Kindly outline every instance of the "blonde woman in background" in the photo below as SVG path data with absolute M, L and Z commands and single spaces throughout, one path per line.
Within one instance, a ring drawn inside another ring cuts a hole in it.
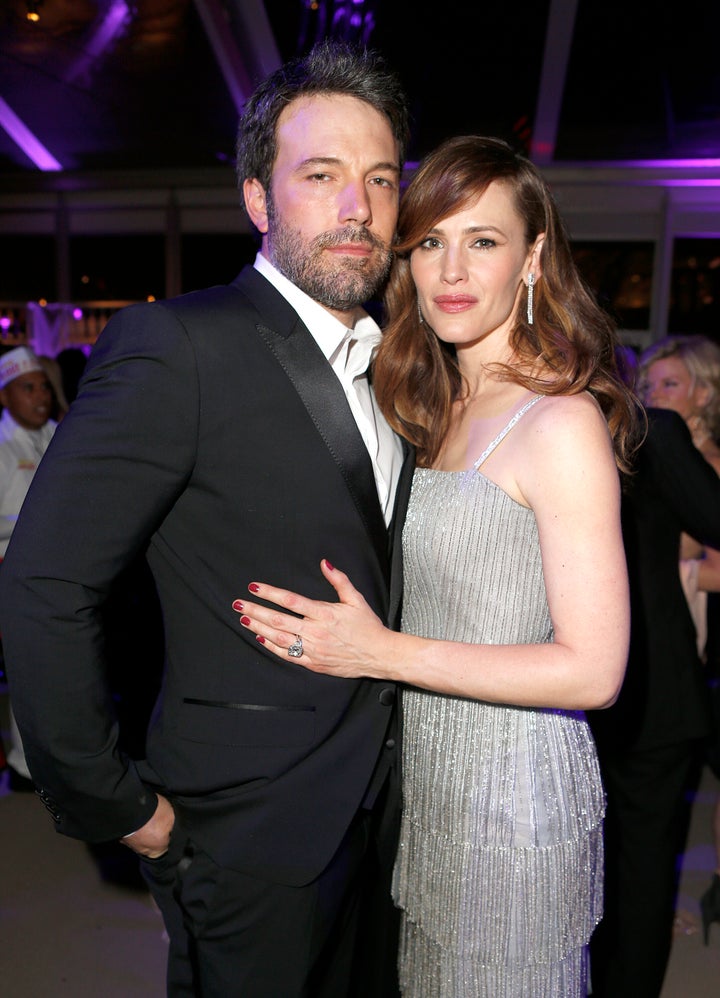
M 646 404 L 660 408 L 671 409 L 681 415 L 691 433 L 694 444 L 720 476 L 720 345 L 702 335 L 670 336 L 654 344 L 641 355 L 639 368 L 640 390 Z M 712 665 L 707 660 L 708 622 L 708 592 L 720 592 L 720 551 L 703 546 L 687 535 L 683 535 L 680 553 L 680 569 L 683 586 L 697 631 L 698 652 L 711 671 Z M 714 921 L 720 922 L 720 797 L 717 798 L 713 818 L 713 834 L 717 865 L 710 886 L 701 899 L 701 910 L 705 943 L 708 943 L 710 924 Z M 720 777 L 720 737 L 717 729 L 720 718 L 716 710 L 716 727 L 710 747 L 708 761 L 716 776 Z M 708 675 L 708 682 L 717 686 L 720 679 L 717 675 Z

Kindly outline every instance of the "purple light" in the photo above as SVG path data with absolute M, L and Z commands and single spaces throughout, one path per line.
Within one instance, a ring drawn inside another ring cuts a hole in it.
M 8 105 L 2 97 L 0 97 L 0 124 L 8 134 L 40 170 L 47 171 L 57 171 L 63 169 L 62 165 L 56 160 Z
M 10 318 L 6 316 L 2 316 L 0 319 L 0 327 L 4 332 L 10 329 L 12 325 Z
M 108 10 L 90 37 L 84 44 L 82 54 L 78 56 L 65 78 L 69 82 L 82 76 L 94 64 L 122 30 L 129 15 L 129 11 L 125 0 L 113 0 Z
M 684 159 L 662 159 L 634 160 L 622 161 L 622 165 L 633 167 L 664 168 L 720 168 L 720 159 L 716 158 L 709 158 L 705 159 L 697 158 L 686 158 Z
M 73 309 L 72 316 L 74 320 L 79 321 L 83 316 L 83 312 L 81 308 L 77 307 Z

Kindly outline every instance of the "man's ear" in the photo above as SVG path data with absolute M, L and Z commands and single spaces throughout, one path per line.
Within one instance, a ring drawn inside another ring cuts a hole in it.
M 265 235 L 268 230 L 268 217 L 266 193 L 264 188 L 257 178 L 247 179 L 243 182 L 243 196 L 246 209 L 250 219 L 261 234 Z

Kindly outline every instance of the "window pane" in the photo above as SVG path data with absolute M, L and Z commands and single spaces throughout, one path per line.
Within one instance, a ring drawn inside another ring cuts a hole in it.
M 145 300 L 149 297 L 162 298 L 165 294 L 165 242 L 163 234 L 142 235 L 74 236 L 70 241 L 71 283 L 72 300 L 76 302 L 100 300 L 109 301 L 115 300 L 132 301 Z
M 244 264 L 253 262 L 257 249 L 257 244 L 254 235 L 226 234 L 185 234 L 182 238 L 182 290 L 187 292 L 219 284 L 230 283 L 237 275 Z
M 678 238 L 673 243 L 673 260 L 668 331 L 673 334 L 703 334 L 720 341 L 720 238 Z
M 582 275 L 594 293 L 599 304 L 606 310 L 621 329 L 649 329 L 654 247 L 653 242 L 618 242 L 576 241 L 572 246 L 575 261 Z
M 55 300 L 57 296 L 55 265 L 55 241 L 53 236 L 39 235 L 21 235 L 13 234 L 5 237 L 5 251 L 3 255 L 3 263 L 0 269 L 0 299 L 7 301 Z

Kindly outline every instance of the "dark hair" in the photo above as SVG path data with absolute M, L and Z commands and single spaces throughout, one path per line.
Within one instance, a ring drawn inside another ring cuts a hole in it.
M 240 116 L 236 153 L 236 173 L 240 189 L 246 179 L 257 179 L 268 193 L 277 150 L 276 145 L 277 122 L 282 111 L 293 101 L 302 96 L 315 94 L 352 96 L 372 106 L 387 119 L 399 147 L 401 168 L 409 135 L 409 116 L 406 96 L 397 76 L 390 70 L 382 57 L 376 52 L 331 39 L 326 39 L 313 47 L 308 54 L 287 62 L 263 81 L 249 98 Z
M 542 272 L 535 287 L 534 324 L 526 322 L 526 298 L 522 298 L 510 339 L 514 364 L 494 367 L 499 376 L 546 395 L 574 394 L 587 390 L 597 399 L 608 422 L 620 468 L 627 469 L 637 427 L 637 400 L 619 376 L 615 356 L 616 330 L 583 281 L 573 261 L 569 241 L 548 186 L 535 166 L 500 139 L 476 136 L 462 136 L 447 140 L 422 160 L 401 201 L 395 259 L 385 297 L 387 327 L 375 361 L 374 384 L 379 402 L 392 427 L 415 445 L 420 465 L 431 465 L 449 428 L 453 402 L 466 391 L 453 348 L 444 345 L 419 315 L 417 295 L 410 269 L 410 255 L 439 221 L 471 205 L 494 181 L 506 185 L 513 197 L 516 210 L 525 223 L 525 237 L 529 248 L 540 233 L 546 233 L 541 253 Z

